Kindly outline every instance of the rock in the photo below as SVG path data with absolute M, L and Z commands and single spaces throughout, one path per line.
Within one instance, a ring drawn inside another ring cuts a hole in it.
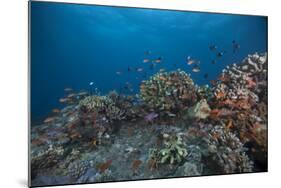
M 36 177 L 33 181 L 32 179 L 32 186 L 40 186 L 57 185 L 68 184 L 70 182 L 70 178 L 67 176 L 46 176 L 42 175 L 44 176 L 40 176 Z
M 77 183 L 81 183 L 94 182 L 95 180 L 95 176 L 97 172 L 94 168 L 91 168 L 87 170 L 84 175 L 81 176 L 77 181 Z
M 175 174 L 177 176 L 198 176 L 202 174 L 200 173 L 199 172 L 197 166 L 194 164 L 189 162 L 185 162 L 184 165 L 178 168 Z

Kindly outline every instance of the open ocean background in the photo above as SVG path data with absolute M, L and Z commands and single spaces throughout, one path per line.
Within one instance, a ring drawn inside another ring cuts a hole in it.
M 210 80 L 216 79 L 226 65 L 241 62 L 248 54 L 267 51 L 267 18 L 260 16 L 250 16 L 193 12 L 114 7 L 42 2 L 31 2 L 31 116 L 33 125 L 47 116 L 53 108 L 60 108 L 64 106 L 57 101 L 65 95 L 64 88 L 69 87 L 75 91 L 86 90 L 93 91 L 96 87 L 101 94 L 106 94 L 111 90 L 115 90 L 124 94 L 136 94 L 139 90 L 139 83 L 162 68 L 169 71 L 179 68 L 191 74 L 195 83 L 199 85 L 208 84 Z M 185 63 L 188 56 L 200 61 L 201 72 L 197 73 L 192 72 L 191 67 Z M 217 55 L 209 49 L 210 44 L 215 44 L 219 51 L 227 51 L 215 64 L 210 63 Z M 149 63 L 143 63 L 143 60 L 148 57 L 152 60 L 162 56 L 162 61 L 152 71 L 149 67 Z M 232 52 L 232 40 L 237 41 L 241 47 L 237 53 Z M 143 72 L 128 71 L 128 66 L 132 69 L 143 68 Z M 131 86 L 131 91 L 124 89 L 127 81 Z M 152 53 L 148 56 L 144 53 L 148 50 Z M 203 78 L 207 72 L 208 78 Z M 115 72 L 121 72 L 120 76 Z M 94 82 L 92 86 L 88 84 Z

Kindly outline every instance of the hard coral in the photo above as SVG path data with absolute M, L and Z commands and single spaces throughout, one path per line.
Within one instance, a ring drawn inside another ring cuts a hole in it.
M 183 71 L 178 69 L 177 71 L 167 72 L 160 72 L 151 77 L 149 80 L 143 81 L 140 87 L 140 97 L 145 103 L 148 107 L 153 109 L 157 111 L 162 111 L 166 110 L 167 111 L 176 110 L 182 108 L 186 108 L 194 104 L 197 98 L 196 94 L 196 90 L 193 82 L 189 75 Z
M 243 145 L 238 137 L 227 129 L 224 125 L 220 125 L 212 126 L 205 125 L 205 130 L 208 134 L 207 138 L 203 140 L 208 144 L 209 157 L 219 166 L 224 173 L 231 173 L 252 172 L 253 170 L 253 162 L 249 158 L 246 153 L 247 149 Z
M 266 146 L 267 114 L 267 53 L 261 54 L 257 53 L 249 56 L 243 60 L 241 64 L 234 64 L 224 69 L 220 77 L 213 88 L 215 95 L 212 100 L 211 107 L 218 108 L 218 112 L 225 111 L 232 111 L 233 113 L 228 116 L 216 116 L 221 118 L 222 121 L 226 122 L 228 118 L 234 119 L 232 128 L 237 134 L 243 143 L 252 142 L 252 145 L 258 146 L 266 150 Z M 255 130 L 256 125 L 262 125 L 264 131 Z M 216 118 L 212 112 L 210 118 Z

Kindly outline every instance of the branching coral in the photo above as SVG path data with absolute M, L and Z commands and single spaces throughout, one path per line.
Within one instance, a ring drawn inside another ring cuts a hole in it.
M 86 110 L 91 111 L 96 111 L 98 112 L 104 110 L 104 109 L 108 104 L 112 103 L 112 100 L 106 96 L 102 96 L 92 95 L 90 96 L 89 96 L 80 101 L 79 104 L 80 108 L 86 108 Z
M 187 150 L 185 149 L 185 145 L 180 135 L 177 135 L 173 136 L 168 136 L 170 137 L 166 139 L 164 143 L 164 148 L 160 149 L 156 149 L 154 148 L 149 150 L 149 156 L 150 160 L 152 160 L 156 162 L 156 164 L 166 164 L 164 163 L 173 164 L 177 164 L 184 160 L 184 159 L 187 155 Z
M 248 157 L 246 153 L 247 149 L 243 145 L 238 137 L 234 134 L 228 130 L 222 125 L 217 125 L 213 127 L 212 126 L 204 125 L 205 127 L 204 129 L 208 136 L 205 140 L 208 146 L 208 150 L 209 154 L 208 154 L 215 163 L 226 173 L 253 172 L 253 163 Z
M 94 112 L 102 114 L 104 114 L 106 118 L 110 121 L 119 120 L 121 120 L 125 118 L 125 110 L 120 109 L 116 104 L 116 102 L 112 100 L 115 99 L 113 100 L 117 100 L 117 96 L 115 96 L 112 92 L 110 96 L 111 97 L 105 96 L 97 96 L 95 95 L 89 96 L 85 98 L 79 102 L 80 109 L 81 109 L 88 112 Z
M 49 168 L 57 164 L 63 157 L 65 152 L 63 148 L 61 146 L 57 146 L 49 145 L 47 149 L 38 148 L 38 150 L 33 149 L 31 153 L 31 166 L 32 170 L 34 173 L 38 170 L 46 168 Z
M 193 82 L 189 75 L 183 71 L 177 70 L 178 71 L 166 72 L 160 72 L 151 77 L 148 81 L 143 81 L 140 87 L 140 96 L 143 101 L 151 108 L 158 110 L 165 110 L 167 111 L 185 108 L 193 105 L 197 98 L 196 94 L 196 90 Z

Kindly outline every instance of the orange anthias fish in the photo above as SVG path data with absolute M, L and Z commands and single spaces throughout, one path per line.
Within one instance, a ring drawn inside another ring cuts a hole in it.
M 223 75 L 222 74 L 219 78 L 220 81 L 224 82 L 228 82 L 230 80 L 228 76 Z
M 233 121 L 230 119 L 227 124 L 226 126 L 226 130 L 230 130 L 233 126 Z
M 60 101 L 58 102 L 63 103 L 70 102 L 70 99 L 68 98 L 62 98 L 58 100 Z
M 43 140 L 39 139 L 35 139 L 31 141 L 31 144 L 34 145 L 41 145 L 45 142 Z
M 151 60 L 148 59 L 145 59 L 144 58 L 143 63 L 147 63 Z
M 247 86 L 248 88 L 252 88 L 256 86 L 256 82 L 251 78 L 249 77 L 246 78 Z
M 213 85 L 216 85 L 217 80 L 216 82 L 216 80 L 212 80 L 209 82 Z
M 71 139 L 75 139 L 80 138 L 82 137 L 80 133 L 76 132 L 75 132 L 71 134 L 70 137 Z
M 45 123 L 52 123 L 55 119 L 55 117 L 49 117 L 45 119 L 44 122 Z
M 101 173 L 105 172 L 110 166 L 112 164 L 112 160 L 110 160 L 106 161 L 106 162 L 99 165 L 99 167 L 98 167 Z
M 64 91 L 67 92 L 73 91 L 73 89 L 71 88 L 65 88 Z
M 165 81 L 167 79 L 163 76 L 159 76 L 159 79 L 163 81 Z
M 223 98 L 227 95 L 223 92 L 219 92 L 215 94 L 216 98 L 219 99 Z
M 136 159 L 138 160 L 134 160 L 132 164 L 132 170 L 135 171 L 139 168 L 140 164 L 142 164 L 142 160 Z
M 56 108 L 51 111 L 54 113 L 60 113 L 60 109 L 59 109 Z
M 251 106 L 249 102 L 247 101 L 249 100 L 241 100 L 239 101 L 238 101 L 236 106 L 237 108 L 241 108 L 247 110 L 251 108 Z

